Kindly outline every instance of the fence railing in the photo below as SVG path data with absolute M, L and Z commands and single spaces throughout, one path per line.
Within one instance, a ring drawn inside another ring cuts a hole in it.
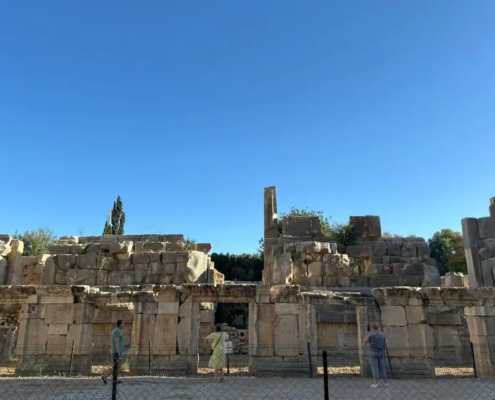
M 310 346 L 265 348 L 256 355 L 238 354 L 226 355 L 220 364 L 222 373 L 213 369 L 219 365 L 211 362 L 211 354 L 177 355 L 175 349 L 148 347 L 148 354 L 141 349 L 129 349 L 122 357 L 114 358 L 109 351 L 98 348 L 84 349 L 69 346 L 54 354 L 42 354 L 41 349 L 31 348 L 16 349 L 9 359 L 0 362 L 0 398 L 8 400 L 37 399 L 69 400 L 80 399 L 216 399 L 221 398 L 244 399 L 402 399 L 495 399 L 495 362 L 492 358 L 495 348 L 480 349 L 447 347 L 441 348 L 388 348 L 379 361 L 370 358 L 370 354 L 362 354 L 358 348 L 328 348 L 313 355 Z M 373 371 L 379 372 L 383 365 L 376 388 Z M 485 373 L 481 378 L 476 373 L 480 367 Z M 494 371 L 489 377 L 486 373 L 490 368 Z

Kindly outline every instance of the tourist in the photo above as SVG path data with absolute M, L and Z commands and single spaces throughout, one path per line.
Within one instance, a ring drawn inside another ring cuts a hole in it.
M 124 327 L 124 322 L 121 320 L 117 320 L 116 328 L 112 331 L 111 336 L 110 344 L 113 364 L 112 368 L 102 375 L 103 384 L 107 384 L 108 377 L 113 374 L 114 369 L 118 376 L 122 363 L 122 358 L 124 354 L 125 350 L 124 337 L 122 331 Z M 118 383 L 122 383 L 120 380 Z M 114 378 L 117 379 L 117 376 Z
M 215 326 L 215 331 L 206 337 L 206 341 L 210 344 L 212 350 L 212 354 L 209 361 L 209 368 L 215 369 L 215 380 L 222 381 L 223 377 L 226 360 L 225 351 L 225 342 L 228 338 L 228 334 L 222 331 L 220 324 Z
M 370 386 L 376 389 L 379 385 L 379 379 L 383 380 L 385 386 L 388 386 L 387 377 L 385 366 L 385 358 L 386 338 L 384 333 L 379 331 L 376 324 L 371 324 L 371 330 L 364 339 L 364 342 L 369 345 L 369 357 L 374 383 Z

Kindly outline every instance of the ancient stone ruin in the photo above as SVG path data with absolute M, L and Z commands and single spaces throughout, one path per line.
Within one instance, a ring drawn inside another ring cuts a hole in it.
M 49 254 L 38 257 L 22 257 L 24 243 L 5 235 L 0 236 L 0 363 L 15 355 L 17 374 L 29 374 L 42 368 L 51 372 L 89 375 L 98 356 L 108 354 L 109 335 L 117 319 L 127 322 L 124 334 L 130 344 L 130 371 L 137 373 L 145 372 L 152 364 L 154 370 L 169 374 L 196 374 L 198 367 L 198 355 L 205 351 L 205 337 L 212 331 L 217 304 L 248 304 L 248 330 L 225 327 L 236 341 L 236 352 L 249 354 L 249 373 L 259 374 L 269 370 L 305 374 L 308 356 L 321 354 L 324 350 L 345 354 L 346 358 L 360 366 L 362 375 L 369 376 L 366 347 L 361 340 L 371 323 L 379 325 L 388 337 L 390 361 L 396 376 L 434 376 L 437 360 L 472 363 L 465 350 L 473 344 L 479 377 L 495 377 L 495 355 L 492 344 L 495 331 L 495 290 L 493 286 L 493 270 L 495 230 L 494 200 L 489 218 L 462 220 L 470 279 L 456 274 L 447 275 L 441 280 L 424 238 L 393 239 L 382 237 L 380 219 L 376 216 L 350 217 L 357 235 L 356 243 L 346 246 L 322 234 L 319 218 L 292 218 L 283 221 L 280 233 L 277 212 L 276 188 L 270 187 L 264 191 L 264 227 L 265 261 L 263 281 L 243 284 L 225 282 L 208 255 L 212 245 L 188 243 L 182 235 L 153 235 L 86 237 L 64 237 L 53 245 Z M 70 353 L 72 362 L 61 363 Z

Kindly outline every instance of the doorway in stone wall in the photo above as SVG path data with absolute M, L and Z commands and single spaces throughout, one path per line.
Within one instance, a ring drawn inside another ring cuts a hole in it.
M 212 350 L 210 345 L 206 342 L 206 337 L 215 330 L 215 326 L 220 325 L 222 332 L 228 333 L 228 340 L 232 346 L 231 349 L 232 353 L 226 356 L 225 374 L 232 375 L 248 375 L 249 369 L 249 303 L 217 303 L 213 304 L 201 303 L 200 308 L 198 347 L 198 374 L 202 376 L 213 376 L 214 370 L 208 366 Z

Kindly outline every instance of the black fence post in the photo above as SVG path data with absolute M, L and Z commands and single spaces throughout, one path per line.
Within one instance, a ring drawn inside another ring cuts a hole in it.
M 390 357 L 389 353 L 388 346 L 385 346 L 386 354 L 389 366 L 392 379 L 394 379 L 394 374 Z
M 471 355 L 472 359 L 474 375 L 475 379 L 477 379 L 477 371 L 475 358 L 474 351 L 474 347 L 472 342 L 470 342 Z
M 70 359 L 69 372 L 69 376 L 72 376 L 73 367 L 74 349 L 75 342 L 73 340 L 71 351 Z
M 231 375 L 230 374 L 230 354 L 227 354 L 227 376 Z
M 323 368 L 324 396 L 324 400 L 329 400 L 329 389 L 328 372 L 328 368 L 327 351 L 323 351 Z
M 148 364 L 148 373 L 151 377 L 151 340 L 149 343 L 149 352 L 148 357 L 149 355 Z
M 113 357 L 112 378 L 112 400 L 116 400 L 117 399 L 117 395 L 118 375 L 118 367 L 120 354 L 114 353 Z
M 308 342 L 307 345 L 308 351 L 309 363 L 309 367 L 310 377 L 313 378 L 312 358 L 310 342 Z

